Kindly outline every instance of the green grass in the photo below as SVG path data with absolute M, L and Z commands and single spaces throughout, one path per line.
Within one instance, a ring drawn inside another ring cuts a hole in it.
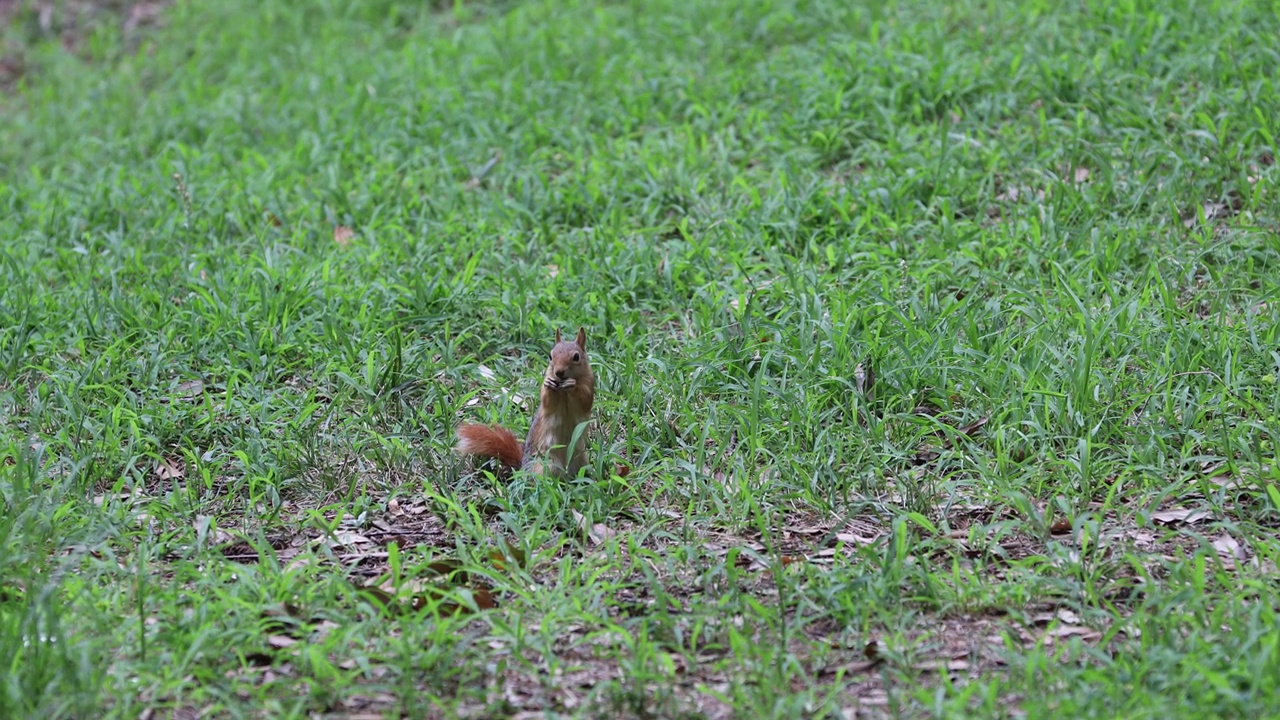
M 1280 226 L 1275 195 L 1280 18 L 1266 2 L 763 1 L 450 3 L 218 1 L 168 7 L 159 27 L 122 31 L 118 19 L 84 28 L 69 50 L 21 9 L 0 48 L 22 56 L 23 73 L 0 106 L 0 717 L 118 717 L 511 716 L 527 711 L 601 717 L 1271 717 L 1280 705 L 1280 631 L 1274 599 L 1279 578 Z M 566 483 L 474 473 L 451 454 L 452 428 L 462 420 L 495 421 L 525 431 L 553 330 L 586 326 L 599 381 L 590 479 Z M 859 362 L 875 369 L 873 394 L 855 388 Z

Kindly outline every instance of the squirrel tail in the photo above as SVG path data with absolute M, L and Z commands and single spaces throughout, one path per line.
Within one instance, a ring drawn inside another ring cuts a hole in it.
M 459 454 L 466 455 L 497 458 L 503 465 L 513 469 L 521 467 L 523 459 L 523 449 L 521 444 L 512 432 L 498 425 L 488 426 L 476 424 L 462 424 L 457 429 L 458 442 L 455 449 Z

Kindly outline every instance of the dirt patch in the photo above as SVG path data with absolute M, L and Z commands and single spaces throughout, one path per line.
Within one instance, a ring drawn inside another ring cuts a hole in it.
M 17 0 L 0 0 L 0 91 L 10 90 L 35 70 L 29 49 L 45 43 L 56 42 L 69 52 L 77 53 L 86 37 L 95 29 L 105 24 L 118 24 L 128 40 L 140 30 L 160 24 L 164 10 L 172 3 L 168 0 L 135 1 L 131 0 L 40 0 L 29 2 Z M 132 42 L 127 42 L 126 47 L 132 49 Z

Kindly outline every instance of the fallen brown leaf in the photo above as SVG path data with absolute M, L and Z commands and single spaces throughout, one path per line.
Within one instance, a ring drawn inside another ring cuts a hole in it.
M 155 471 L 156 477 L 161 480 L 170 480 L 181 479 L 184 475 L 183 466 L 181 460 L 173 460 L 166 458 L 162 458 Z
M 1086 642 L 1093 642 L 1101 639 L 1103 633 L 1088 627 L 1075 625 L 1059 624 L 1050 628 L 1046 633 L 1046 637 L 1057 638 L 1079 637 Z
M 1151 514 L 1152 521 L 1160 525 L 1193 524 L 1209 517 L 1209 513 L 1203 510 L 1178 507 L 1156 512 Z
M 602 523 L 596 523 L 588 525 L 585 516 L 575 510 L 571 510 L 572 514 L 576 523 L 581 531 L 586 535 L 593 545 L 601 545 L 609 539 L 616 536 L 617 532 Z
M 884 651 L 887 647 L 883 641 L 877 640 L 866 642 L 863 652 L 864 657 L 870 660 L 882 660 L 884 655 Z
M 442 576 L 454 579 L 459 582 L 467 582 L 468 577 L 466 573 L 461 571 L 462 565 L 461 561 L 453 558 L 443 558 L 429 563 L 425 566 L 427 570 Z
M 417 543 L 411 536 L 402 534 L 394 534 L 392 535 L 384 535 L 379 538 L 378 543 L 384 546 L 388 546 L 395 543 L 401 551 L 411 548 Z
M 344 247 L 350 245 L 355 236 L 354 231 L 350 227 L 338 225 L 333 229 L 333 239 L 336 244 Z
M 372 605 L 380 611 L 386 613 L 393 612 L 396 608 L 396 604 L 394 596 L 381 588 L 373 585 L 367 586 L 356 585 L 355 588 L 359 597 Z
M 835 540 L 850 545 L 870 545 L 875 543 L 879 536 L 867 537 L 850 533 L 846 533 L 842 532 L 835 535 Z
M 469 179 L 464 183 L 464 187 L 469 190 L 473 190 L 481 186 L 486 178 L 497 165 L 501 158 L 501 151 L 494 149 L 490 159 L 481 168 L 477 169 Z
M 970 662 L 962 659 L 927 659 L 912 664 L 914 669 L 926 672 L 937 672 L 942 670 L 951 671 L 969 670 L 970 666 Z
M 205 384 L 203 380 L 197 379 L 184 381 L 179 383 L 175 391 L 176 396 L 183 399 L 190 399 L 201 395 L 205 389 Z
M 282 635 L 294 631 L 302 624 L 301 609 L 292 603 L 283 602 L 266 607 L 261 611 L 260 616 L 263 621 L 263 627 L 269 634 Z
M 1234 216 L 1238 208 L 1233 207 L 1234 203 L 1211 201 L 1206 201 L 1199 208 L 1186 211 L 1183 217 L 1183 226 L 1189 229 L 1195 227 L 1201 220 L 1201 214 L 1205 222 L 1210 222 Z
M 868 672 L 880 665 L 883 661 L 879 659 L 854 661 L 826 667 L 819 671 L 819 674 L 824 677 L 833 677 L 839 675 L 850 676 L 863 674 Z
M 274 648 L 280 649 L 288 647 L 299 641 L 297 639 L 284 635 L 270 635 L 267 639 L 268 644 Z
M 959 428 L 959 432 L 963 435 L 970 437 L 972 437 L 989 422 L 991 416 L 987 416 Z
M 876 375 L 873 367 L 869 361 L 857 364 L 854 370 L 853 376 L 856 389 L 871 401 L 874 389 Z
M 525 567 L 526 563 L 526 556 L 523 550 L 519 547 L 512 544 L 504 538 L 501 547 L 492 549 L 489 554 L 490 559 L 494 566 L 499 570 L 506 570 L 509 562 L 514 562 L 517 567 Z
M 1247 559 L 1247 553 L 1237 540 L 1236 541 L 1230 534 L 1224 534 L 1214 539 L 1212 545 L 1221 559 L 1224 565 L 1228 569 L 1234 569 L 1236 565 L 1237 561 L 1243 561 Z
M 1021 199 L 1033 198 L 1036 202 L 1042 202 L 1045 198 L 1045 191 L 1042 189 L 1035 189 L 1025 186 L 1010 186 L 995 196 L 995 200 L 1002 202 L 1017 202 Z
M 411 605 L 414 610 L 421 610 L 433 601 L 437 602 L 437 613 L 442 616 L 457 616 L 471 613 L 471 608 L 464 603 L 458 601 L 449 596 L 443 588 L 433 587 L 428 587 L 423 589 L 422 593 L 413 596 Z M 482 585 L 474 585 L 465 589 L 469 594 L 477 610 L 487 610 L 496 608 L 497 604 L 490 590 Z
M 485 610 L 497 608 L 497 604 L 491 592 L 487 587 L 481 586 L 472 587 L 472 597 L 478 609 Z
M 334 549 L 345 547 L 353 548 L 359 545 L 374 545 L 373 541 L 367 537 L 354 531 L 346 530 L 338 530 L 333 533 L 332 537 L 322 540 L 322 544 Z

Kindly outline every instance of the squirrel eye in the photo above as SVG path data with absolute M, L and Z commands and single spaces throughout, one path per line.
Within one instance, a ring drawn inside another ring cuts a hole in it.
M 576 352 L 573 355 L 573 361 L 575 362 L 579 362 L 581 358 L 580 357 L 580 353 Z

